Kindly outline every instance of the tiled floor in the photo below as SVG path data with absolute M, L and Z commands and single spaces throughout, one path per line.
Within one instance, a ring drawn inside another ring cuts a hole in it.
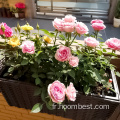
M 18 21 L 20 25 L 23 25 L 27 22 L 35 28 L 36 28 L 36 24 L 38 23 L 39 24 L 41 29 L 46 29 L 50 31 L 54 31 L 54 29 L 52 25 L 52 20 L 38 19 L 26 19 L 28 18 L 24 19 L 20 20 L 21 19 L 11 18 L 0 18 L 0 22 L 5 22 L 11 27 L 13 27 L 17 25 L 17 23 Z M 113 37 L 119 38 L 120 40 L 120 28 L 114 28 L 112 24 L 104 24 L 106 25 L 106 29 L 100 32 L 102 35 L 103 40 L 105 41 L 110 38 Z M 88 27 L 89 28 L 89 32 L 91 33 L 93 32 L 93 28 L 92 28 L 90 23 L 85 23 Z M 81 40 L 84 38 L 80 37 L 82 38 L 77 37 L 77 39 L 81 39 Z

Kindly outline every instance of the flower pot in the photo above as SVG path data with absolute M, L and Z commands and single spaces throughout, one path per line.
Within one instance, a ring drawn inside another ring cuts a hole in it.
M 118 19 L 114 17 L 114 21 L 113 26 L 116 27 L 120 27 L 120 19 Z
M 0 17 L 2 17 L 2 8 L 0 8 Z
M 15 17 L 18 18 L 19 18 L 19 17 L 18 13 L 15 13 Z
M 2 10 L 2 17 L 7 17 L 6 8 L 3 7 Z
M 12 12 L 11 14 L 10 9 L 7 9 L 6 14 L 7 12 L 7 17 L 10 18 L 12 17 Z
M 78 92 L 76 101 L 74 102 L 69 102 L 66 99 L 65 103 L 66 105 L 71 106 L 77 105 L 76 110 L 75 107 L 73 109 L 69 107 L 69 109 L 66 109 L 66 112 L 62 109 L 57 108 L 58 106 L 53 110 L 49 110 L 44 106 L 41 112 L 51 114 L 68 118 L 75 120 L 98 120 L 99 117 L 99 120 L 105 120 L 109 118 L 110 118 L 113 113 L 117 108 L 119 105 L 119 92 L 114 72 L 112 72 L 113 82 L 116 93 L 118 93 L 115 97 L 105 96 L 95 96 L 97 95 L 91 96 L 88 95 L 88 96 L 81 94 L 83 93 Z M 0 88 L 3 95 L 10 106 L 15 106 L 20 108 L 31 109 L 35 103 L 41 102 L 41 97 L 39 96 L 34 96 L 34 92 L 37 87 L 29 83 L 19 81 L 3 79 L 4 78 L 0 78 Z M 94 108 L 95 105 L 108 105 L 109 107 L 109 109 L 86 109 L 82 109 L 82 105 L 92 105 L 93 107 Z M 2 63 L 0 63 L 0 67 L 1 69 L 4 67 Z
M 25 13 L 23 12 L 21 13 L 17 13 L 19 14 L 19 18 L 25 18 Z

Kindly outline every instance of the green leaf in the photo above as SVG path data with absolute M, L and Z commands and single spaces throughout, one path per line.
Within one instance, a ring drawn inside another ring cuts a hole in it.
M 84 89 L 85 94 L 89 94 L 90 90 L 90 88 L 87 84 L 86 86 L 85 84 Z
M 38 78 L 36 78 L 35 81 L 36 85 L 41 85 L 42 86 L 43 85 L 42 81 Z
M 16 64 L 17 65 L 13 66 L 17 68 L 21 66 L 20 64 Z
M 14 67 L 10 67 L 8 70 L 8 72 L 12 72 L 14 69 Z
M 54 72 L 49 72 L 46 74 L 50 75 L 54 75 Z
M 5 73 L 3 76 L 5 77 L 9 75 L 9 73 Z
M 49 110 L 53 110 L 53 106 L 52 106 L 48 103 L 46 101 L 46 106 Z
M 43 104 L 38 103 L 34 105 L 31 112 L 33 113 L 37 113 L 41 111 L 43 107 Z
M 51 33 L 45 29 L 39 29 L 42 31 L 47 35 L 51 37 L 55 37 L 56 36 L 52 33 Z
M 61 40 L 65 40 L 66 39 L 64 35 L 62 34 L 59 35 L 59 36 Z
M 40 74 L 39 77 L 44 78 L 46 78 L 45 74 Z
M 98 70 L 95 68 L 94 67 L 94 71 L 99 82 L 101 82 L 102 79 L 100 75 Z
M 101 55 L 102 55 L 102 51 L 101 50 L 97 50 L 98 54 Z
M 37 96 L 41 94 L 41 88 L 36 88 L 34 94 L 34 96 Z
M 35 79 L 35 84 L 38 85 L 39 85 L 41 80 L 38 78 Z
M 44 86 L 42 89 L 41 97 L 44 102 L 46 102 L 45 97 L 46 99 L 46 88 Z
M 33 79 L 34 78 L 38 78 L 38 74 L 37 73 L 33 73 L 35 74 L 32 74 Z
M 114 73 L 119 77 L 120 77 L 120 73 L 118 72 Z
M 36 55 L 36 58 L 41 52 L 42 54 L 42 51 L 38 51 Z
M 74 80 L 75 76 L 75 73 L 72 69 L 71 71 L 68 71 L 68 73 Z
M 60 72 L 56 72 L 57 77 L 61 77 L 63 74 L 59 71 Z
M 66 70 L 62 70 L 61 72 L 65 74 L 69 72 L 70 71 L 72 70 L 70 69 Z
M 24 59 L 21 63 L 21 65 L 27 65 L 28 64 L 28 60 Z
M 83 57 L 82 53 L 81 55 L 80 53 L 78 56 L 79 59 L 82 59 Z
M 107 52 L 105 48 L 103 48 L 103 52 Z
M 93 71 L 92 74 L 95 78 L 95 80 L 101 82 L 102 79 L 100 75 L 98 70 L 95 68 L 93 68 L 89 63 L 89 66 L 92 70 Z

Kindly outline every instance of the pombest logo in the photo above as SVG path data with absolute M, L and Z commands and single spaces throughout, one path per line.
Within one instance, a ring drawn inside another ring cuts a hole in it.
M 105 109 L 109 109 L 109 105 L 94 105 L 90 104 L 86 105 L 82 105 L 78 103 L 77 105 L 69 105 L 57 104 L 53 103 L 52 107 L 54 108 L 52 109 L 101 109 L 101 110 Z

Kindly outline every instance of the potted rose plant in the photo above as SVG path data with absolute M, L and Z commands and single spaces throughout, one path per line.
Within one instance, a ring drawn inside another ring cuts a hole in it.
M 6 6 L 7 0 L 2 0 L 0 1 L 1 7 L 1 13 L 2 17 L 7 17 L 6 8 Z
M 120 27 L 120 0 L 118 0 L 118 2 L 116 8 L 114 20 L 113 23 L 114 21 L 113 26 L 116 27 Z
M 51 114 L 59 115 L 68 118 L 80 120 L 98 118 L 104 120 L 110 117 L 119 104 L 119 91 L 116 79 L 115 74 L 119 76 L 119 73 L 115 71 L 115 67 L 111 64 L 110 65 L 110 60 L 116 56 L 115 51 L 120 49 L 120 40 L 116 38 L 111 38 L 106 41 L 106 45 L 110 48 L 112 52 L 107 57 L 103 54 L 108 52 L 101 46 L 105 45 L 97 40 L 99 36 L 99 31 L 106 28 L 102 20 L 95 20 L 91 21 L 92 26 L 94 30 L 93 34 L 88 33 L 89 30 L 85 24 L 81 22 L 77 22 L 76 18 L 68 14 L 65 18 L 61 19 L 56 18 L 53 22 L 53 26 L 55 27 L 55 32 L 50 32 L 44 29 L 40 29 L 38 24 L 36 28 L 37 28 L 38 32 L 33 34 L 33 36 L 30 35 L 30 31 L 34 29 L 33 27 L 28 24 L 21 26 L 18 24 L 14 31 L 18 34 L 12 35 L 10 30 L 10 36 L 6 36 L 7 27 L 9 27 L 4 23 L 1 24 L 1 37 L 6 40 L 3 44 L 1 43 L 2 54 L 6 58 L 1 60 L 2 62 L 0 84 L 0 88 L 7 101 L 11 106 L 15 106 L 24 108 L 28 109 L 32 109 L 32 113 L 40 112 L 45 112 Z M 98 109 L 94 109 L 89 106 L 89 110 L 80 109 L 80 104 L 81 105 L 89 105 L 87 104 L 98 105 L 109 105 L 110 109 L 102 111 Z M 76 36 L 82 36 L 83 34 L 85 37 L 84 44 L 81 44 L 75 41 Z M 70 106 L 78 105 L 79 107 L 75 109 Z M 68 107 L 73 109 L 67 109 L 66 105 L 71 105 Z M 43 31 L 45 35 L 39 33 Z M 60 109 L 57 107 L 61 107 Z
M 25 10 L 25 4 L 23 3 L 19 3 L 21 2 L 15 4 L 15 5 L 17 13 L 16 11 L 15 15 L 17 18 L 19 17 L 20 18 L 25 18 L 25 13 L 24 8 Z

